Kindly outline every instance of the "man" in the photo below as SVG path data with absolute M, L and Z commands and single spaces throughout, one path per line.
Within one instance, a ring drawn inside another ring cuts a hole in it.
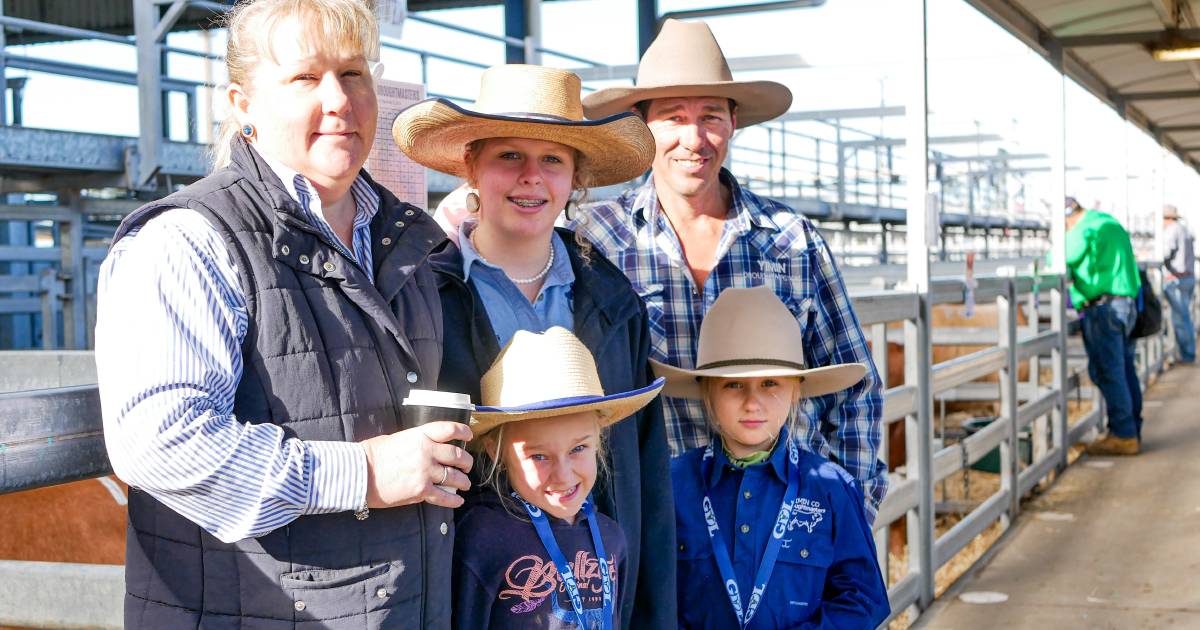
M 1164 292 L 1171 306 L 1172 324 L 1175 332 L 1179 362 L 1187 364 L 1195 363 L 1196 356 L 1196 333 L 1191 314 L 1195 284 L 1194 272 L 1195 260 L 1193 245 L 1193 238 L 1186 226 L 1180 223 L 1178 210 L 1175 205 L 1166 204 L 1163 209 L 1164 230 L 1163 234 L 1164 248 L 1164 264 L 1167 274 Z
M 1105 398 L 1108 420 L 1108 435 L 1089 446 L 1088 452 L 1100 455 L 1136 455 L 1140 448 L 1142 397 L 1134 362 L 1135 344 L 1130 336 L 1137 317 L 1136 299 L 1141 283 L 1129 235 L 1117 220 L 1107 213 L 1083 209 L 1074 198 L 1067 197 L 1067 208 L 1065 254 L 1066 265 L 1071 278 L 1070 295 L 1072 303 L 1081 315 L 1081 326 L 1088 363 L 1089 376 Z
M 791 92 L 783 85 L 769 81 L 734 82 L 724 56 L 707 25 L 668 20 L 640 63 L 636 86 L 605 89 L 586 96 L 584 110 L 591 119 L 632 109 L 644 117 L 656 140 L 656 153 L 649 181 L 617 198 L 581 209 L 574 227 L 626 273 L 646 304 L 650 316 L 653 359 L 686 369 L 696 368 L 696 348 L 701 320 L 724 288 L 768 285 L 795 315 L 803 330 L 806 367 L 858 362 L 871 366 L 862 382 L 846 391 L 805 400 L 802 411 L 807 420 L 802 443 L 846 468 L 861 484 L 872 521 L 887 486 L 885 467 L 878 459 L 882 405 L 878 375 L 830 250 L 811 222 L 789 207 L 745 190 L 723 166 L 735 130 L 775 118 L 791 107 Z M 709 433 L 701 403 L 669 397 L 665 400 L 668 437 L 674 454 L 706 444 Z

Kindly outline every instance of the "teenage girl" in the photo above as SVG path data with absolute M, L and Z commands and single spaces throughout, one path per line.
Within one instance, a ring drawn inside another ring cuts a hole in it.
M 821 456 L 801 450 L 800 409 L 803 399 L 832 393 L 853 385 L 866 373 L 862 363 L 805 369 L 802 334 L 795 317 L 767 287 L 724 290 L 701 325 L 696 370 L 685 370 L 654 362 L 655 373 L 667 378 L 664 395 L 703 400 L 714 437 L 708 446 L 684 453 L 672 463 L 678 543 L 678 606 L 681 628 L 874 628 L 889 615 L 889 603 L 865 515 L 862 492 L 847 471 Z

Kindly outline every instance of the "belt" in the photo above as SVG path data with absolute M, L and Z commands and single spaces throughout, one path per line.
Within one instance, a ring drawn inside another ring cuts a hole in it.
M 1117 300 L 1124 299 L 1133 299 L 1127 296 L 1120 296 L 1108 294 L 1103 294 L 1087 302 L 1083 305 L 1082 309 L 1087 309 L 1092 307 L 1111 303 Z

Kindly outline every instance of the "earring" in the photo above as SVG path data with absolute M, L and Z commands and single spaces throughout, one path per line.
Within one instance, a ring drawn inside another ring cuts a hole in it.
M 565 219 L 569 222 L 574 221 L 578 215 L 578 207 L 574 200 L 569 200 L 564 209 L 564 213 Z
M 255 134 L 255 129 L 253 125 L 249 124 L 246 124 L 241 127 L 240 131 L 242 136 L 248 139 L 252 138 Z
M 477 213 L 480 208 L 480 199 L 477 193 L 471 192 L 466 195 L 465 202 L 466 209 L 470 213 Z

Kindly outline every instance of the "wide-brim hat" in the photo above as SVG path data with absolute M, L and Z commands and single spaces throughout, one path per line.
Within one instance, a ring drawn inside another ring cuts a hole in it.
M 1178 220 L 1180 216 L 1178 209 L 1175 205 L 1171 204 L 1165 204 L 1162 211 L 1162 215 L 1164 219 L 1174 219 Z
M 635 85 L 606 88 L 588 95 L 583 100 L 583 106 L 588 118 L 600 118 L 628 110 L 639 102 L 653 99 L 683 97 L 715 97 L 733 99 L 737 105 L 737 127 L 741 128 L 771 120 L 786 112 L 792 104 L 792 93 L 785 85 L 772 81 L 734 81 L 725 56 L 707 24 L 703 22 L 685 22 L 668 18 L 640 61 Z
M 511 137 L 548 141 L 570 146 L 584 155 L 595 186 L 618 184 L 641 176 L 649 167 L 654 155 L 654 139 L 644 122 L 632 113 L 624 112 L 597 120 L 585 120 L 580 99 L 581 84 L 578 75 L 565 70 L 532 65 L 511 64 L 489 67 L 482 75 L 479 96 L 470 110 L 445 99 L 437 98 L 423 100 L 401 111 L 393 122 L 392 136 L 400 150 L 417 162 L 430 168 L 465 179 L 467 175 L 464 154 L 467 145 L 476 140 Z
M 707 377 L 728 378 L 799 377 L 801 397 L 814 397 L 842 390 L 861 381 L 868 367 L 861 363 L 842 364 L 812 368 L 805 367 L 802 332 L 795 316 L 766 285 L 752 288 L 728 288 L 723 291 L 705 316 L 700 329 L 696 369 L 686 369 L 650 360 L 655 374 L 666 379 L 663 395 L 691 399 L 704 399 L 700 380 Z
M 645 387 L 632 391 L 608 394 L 604 393 L 593 357 L 584 344 L 569 331 L 561 327 L 552 327 L 542 334 L 519 330 L 481 379 L 481 402 L 472 414 L 471 427 L 476 439 L 506 423 L 593 411 L 597 412 L 601 428 L 610 425 L 634 414 L 652 401 L 664 386 L 664 379 L 659 378 Z

